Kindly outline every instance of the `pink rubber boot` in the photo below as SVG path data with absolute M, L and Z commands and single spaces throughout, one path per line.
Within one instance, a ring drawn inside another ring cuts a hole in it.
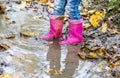
M 49 16 L 50 20 L 50 28 L 49 33 L 39 39 L 50 41 L 48 40 L 57 39 L 61 37 L 62 37 L 62 31 L 64 20 L 63 21 L 63 16 L 57 16 L 51 15 Z
M 59 44 L 72 44 L 81 43 L 83 39 L 82 34 L 82 19 L 78 20 L 69 20 L 71 19 L 68 20 L 69 24 L 69 34 L 66 40 L 60 41 Z

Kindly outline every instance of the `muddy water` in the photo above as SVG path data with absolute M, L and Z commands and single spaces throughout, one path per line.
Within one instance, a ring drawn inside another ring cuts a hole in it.
M 43 42 L 38 42 L 35 37 L 28 38 L 26 39 L 21 36 L 20 35 L 21 32 L 33 33 L 40 34 L 38 33 L 43 32 L 42 29 L 47 29 L 45 28 L 49 25 L 48 24 L 45 20 L 41 19 L 40 20 L 34 19 L 35 16 L 31 14 L 30 14 L 26 11 L 21 11 L 13 12 L 15 11 L 6 12 L 8 13 L 2 16 L 1 15 L 0 26 L 0 32 L 3 34 L 8 34 L 11 32 L 15 34 L 15 38 L 13 39 L 5 40 L 7 39 L 2 39 L 1 42 L 7 43 L 11 45 L 11 48 L 5 52 L 4 53 L 6 54 L 1 55 L 1 58 L 5 59 L 3 60 L 10 64 L 10 66 L 4 68 L 5 72 L 3 73 L 7 73 L 12 74 L 18 72 L 23 73 L 25 78 L 32 78 L 32 74 L 36 73 L 40 73 L 37 71 L 39 71 L 44 68 L 44 63 L 46 59 L 45 57 L 47 50 L 47 46 L 42 43 Z M 11 9 L 15 8 L 13 5 Z M 15 21 L 15 23 L 12 23 L 12 21 Z M 8 20 L 5 19 L 8 18 Z M 41 75 L 37 76 L 40 77 L 40 76 Z M 43 62 L 43 66 L 42 64 Z
M 44 41 L 37 39 L 39 38 L 35 35 L 42 35 L 46 33 L 47 33 L 49 26 L 48 28 L 49 25 L 47 13 L 35 13 L 37 12 L 33 11 L 33 8 L 29 8 L 29 10 L 27 10 L 24 8 L 25 6 L 23 2 L 21 5 L 16 4 L 11 2 L 10 4 L 4 4 L 7 8 L 8 9 L 5 15 L 0 16 L 0 33 L 5 34 L 13 33 L 15 34 L 15 38 L 11 39 L 0 38 L 1 40 L 0 39 L 1 44 L 3 42 L 10 45 L 12 47 L 11 48 L 4 52 L 0 52 L 0 62 L 4 62 L 7 64 L 0 67 L 1 68 L 3 68 L 4 72 L 4 74 L 8 74 L 15 75 L 19 76 L 19 78 L 73 78 L 102 78 L 104 77 L 100 77 L 98 74 L 94 74 L 94 72 L 99 72 L 102 70 L 96 65 L 98 64 L 90 61 L 85 61 L 79 60 L 79 57 L 77 56 L 77 52 L 79 52 L 80 48 L 81 45 L 67 45 L 69 46 L 64 45 L 60 45 L 58 44 L 58 40 L 56 40 L 49 42 Z M 35 33 L 32 37 L 26 38 L 22 35 L 19 33 L 25 33 Z M 44 17 L 41 19 L 37 17 L 42 15 L 40 14 L 44 14 Z M 40 11 L 41 8 L 38 10 Z M 41 6 L 37 5 L 38 6 L 40 7 Z M 12 8 L 11 6 L 12 4 Z

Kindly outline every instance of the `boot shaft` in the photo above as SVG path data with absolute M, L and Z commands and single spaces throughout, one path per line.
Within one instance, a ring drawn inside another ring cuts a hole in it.
M 62 37 L 62 30 L 64 22 L 63 17 L 61 16 L 57 16 L 51 15 L 49 16 L 50 20 L 50 26 L 48 34 L 44 35 L 46 36 L 41 37 L 42 40 L 49 40 L 47 41 L 54 39 L 55 38 L 56 39 Z M 62 18 L 62 19 L 61 20 L 61 18 Z
M 69 34 L 70 36 L 81 37 L 82 33 L 82 27 L 83 29 L 82 24 L 82 19 L 78 20 L 69 20 L 71 19 L 68 20 L 69 24 Z
M 61 32 L 63 27 L 64 21 L 63 19 L 65 18 L 62 16 L 57 16 L 51 15 L 49 16 L 50 20 L 50 32 Z
M 71 20 L 67 21 L 69 22 L 69 34 L 67 38 L 67 39 L 64 40 L 59 42 L 59 44 L 72 44 L 81 43 L 83 39 L 82 34 L 82 19 L 78 20 Z

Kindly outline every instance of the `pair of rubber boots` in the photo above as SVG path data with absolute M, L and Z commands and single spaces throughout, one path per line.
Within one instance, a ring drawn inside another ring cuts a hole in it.
M 81 43 L 83 39 L 82 34 L 82 19 L 78 20 L 73 20 L 69 19 L 68 21 L 69 25 L 69 33 L 67 39 L 64 40 L 59 42 L 59 44 L 74 44 Z M 57 16 L 51 15 L 49 16 L 50 20 L 50 28 L 49 33 L 42 37 L 40 38 L 43 40 L 45 40 L 49 41 L 54 39 L 58 39 L 62 37 L 62 30 L 64 22 L 63 16 Z

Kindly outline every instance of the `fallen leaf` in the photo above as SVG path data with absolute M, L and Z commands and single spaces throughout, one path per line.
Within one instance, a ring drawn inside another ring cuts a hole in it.
M 110 32 L 113 34 L 120 34 L 120 31 L 118 31 L 114 29 L 110 29 Z
M 87 16 L 88 14 L 88 12 L 81 12 L 80 15 L 83 16 Z
M 4 51 L 10 48 L 10 45 L 4 43 L 0 43 L 0 50 L 3 51 Z
M 95 15 L 98 16 L 102 17 L 102 12 L 101 14 L 98 10 L 97 12 L 96 10 Z
M 95 27 L 99 26 L 99 23 L 97 19 L 91 21 L 91 25 L 93 25 Z
M 47 68 L 46 71 L 46 73 L 50 74 L 51 70 L 52 71 L 54 70 L 50 68 Z
M 102 26 L 102 30 L 100 30 L 104 33 L 107 32 L 108 25 L 106 24 L 108 23 L 103 23 Z
M 9 35 L 4 38 L 8 39 L 15 38 L 15 34 L 9 34 Z
M 38 35 L 40 33 L 34 32 L 21 32 L 21 36 L 22 35 L 25 37 L 29 37 Z
M 101 12 L 97 11 L 95 13 L 91 15 L 89 20 L 91 24 L 91 25 L 95 27 L 100 26 L 100 24 L 99 24 L 101 19 L 102 21 L 103 19 L 103 17 Z
M 89 10 L 88 13 L 92 14 L 97 10 Z
M 9 75 L 2 75 L 4 76 L 0 76 L 0 78 L 13 78 Z
M 90 52 L 89 55 L 89 57 L 94 58 L 98 58 L 98 55 L 94 52 Z
M 86 54 L 84 53 L 79 52 L 78 55 L 81 59 L 85 60 L 86 58 Z
M 91 25 L 88 23 L 84 24 L 83 23 L 83 27 L 84 29 L 88 29 Z
M 100 62 L 98 65 L 98 67 L 103 68 L 104 68 L 104 65 L 108 63 L 104 60 L 105 61 Z
M 0 14 L 4 13 L 4 9 L 2 4 L 0 2 Z
M 48 0 L 40 0 L 40 2 L 44 3 L 48 2 Z
M 100 56 L 103 56 L 106 52 L 107 51 L 103 48 L 100 48 L 97 52 L 99 53 L 96 53 Z
M 115 49 L 118 47 L 115 45 L 111 46 Z
M 103 9 L 103 12 L 102 12 L 104 16 L 107 12 L 106 9 Z
M 54 70 L 56 75 L 59 75 L 63 73 L 59 70 Z

